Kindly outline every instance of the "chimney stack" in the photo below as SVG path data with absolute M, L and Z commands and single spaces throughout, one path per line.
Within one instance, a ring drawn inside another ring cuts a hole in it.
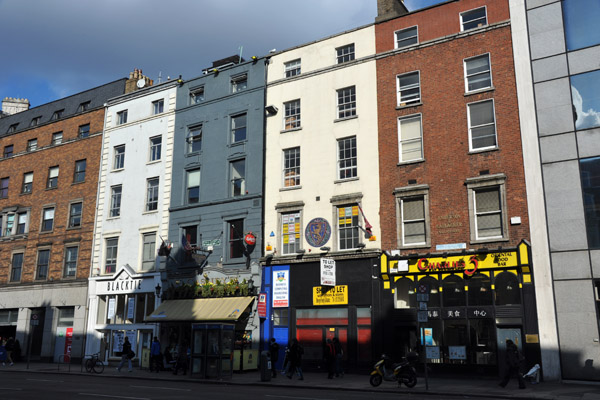
M 2 102 L 2 109 L 0 115 L 10 115 L 18 113 L 23 111 L 27 111 L 30 107 L 29 99 L 24 99 L 5 97 Z
M 377 0 L 378 14 L 374 22 L 379 22 L 385 20 L 391 19 L 407 14 L 409 11 L 404 4 L 404 0 Z
M 130 72 L 129 77 L 126 83 L 125 89 L 125 93 L 128 93 L 153 85 L 153 80 L 143 75 L 142 70 L 137 68 L 132 72 Z M 138 81 L 143 81 L 143 86 L 142 84 L 138 85 Z

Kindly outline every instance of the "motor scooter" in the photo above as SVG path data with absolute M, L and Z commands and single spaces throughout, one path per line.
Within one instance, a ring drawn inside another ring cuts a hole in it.
M 390 359 L 384 354 L 382 355 L 380 360 L 374 365 L 374 369 L 371 373 L 370 378 L 370 384 L 375 387 L 380 385 L 384 381 L 397 381 L 399 385 L 403 383 L 408 387 L 411 388 L 415 386 L 417 382 L 416 370 L 412 364 L 418 357 L 415 352 L 411 352 L 399 363 L 392 364 Z

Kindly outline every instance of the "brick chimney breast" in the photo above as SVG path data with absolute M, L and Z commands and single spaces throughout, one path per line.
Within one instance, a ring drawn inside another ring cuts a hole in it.
M 377 0 L 378 14 L 376 18 L 375 17 L 375 22 L 379 22 L 385 20 L 392 19 L 406 14 L 409 12 L 405 5 L 403 0 Z
M 153 80 L 146 76 L 144 76 L 142 70 L 135 68 L 134 71 L 129 73 L 129 78 L 126 83 L 125 88 L 125 93 L 129 93 L 141 89 L 137 85 L 138 81 L 143 79 L 145 82 L 144 88 L 153 85 Z

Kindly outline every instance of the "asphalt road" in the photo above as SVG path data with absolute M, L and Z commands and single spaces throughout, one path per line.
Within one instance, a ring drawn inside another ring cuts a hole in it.
M 78 399 L 101 400 L 117 399 L 130 400 L 164 400 L 193 399 L 244 400 L 254 399 L 273 400 L 354 400 L 365 399 L 398 400 L 399 394 L 390 393 L 302 388 L 217 384 L 190 382 L 152 381 L 119 377 L 99 376 L 35 374 L 29 373 L 0 373 L 0 400 L 22 400 L 26 399 L 61 400 Z M 409 394 L 405 392 L 400 396 L 405 399 L 436 399 L 461 398 L 478 399 L 472 396 L 457 397 Z

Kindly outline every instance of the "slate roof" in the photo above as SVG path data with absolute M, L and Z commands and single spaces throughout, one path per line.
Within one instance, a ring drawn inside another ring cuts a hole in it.
M 64 109 L 62 116 L 59 120 L 71 117 L 78 114 L 79 104 L 90 101 L 88 111 L 102 107 L 111 98 L 121 95 L 125 92 L 126 77 L 116 81 L 91 89 L 42 105 L 14 114 L 0 118 L 0 137 L 7 136 L 11 125 L 18 124 L 14 134 L 29 129 L 32 118 L 41 117 L 40 121 L 36 128 L 48 123 L 58 121 L 51 119 L 55 112 Z

